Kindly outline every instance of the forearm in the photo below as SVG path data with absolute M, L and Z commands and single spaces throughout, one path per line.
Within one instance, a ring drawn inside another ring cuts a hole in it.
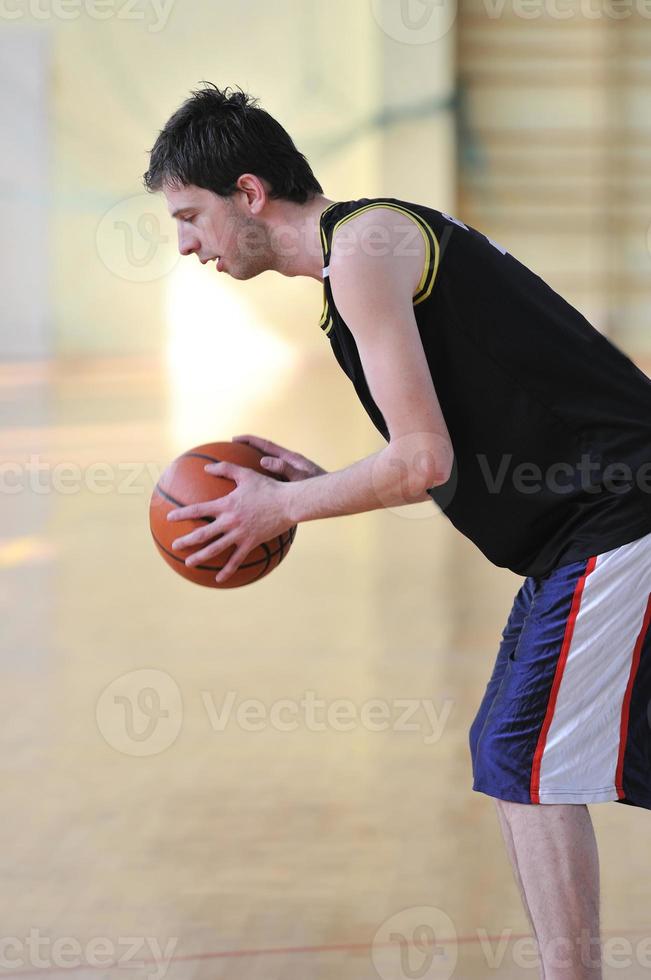
M 408 469 L 404 461 L 388 446 L 378 452 L 354 463 L 344 469 L 286 484 L 288 518 L 296 523 L 328 517 L 348 515 L 431 500 L 425 489 L 430 481 L 423 482 L 423 475 Z

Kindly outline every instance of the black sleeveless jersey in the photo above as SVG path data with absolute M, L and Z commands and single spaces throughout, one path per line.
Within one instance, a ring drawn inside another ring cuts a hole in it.
M 322 212 L 320 226 L 323 255 L 324 302 L 320 325 L 373 424 L 388 442 L 390 437 L 383 417 L 368 388 L 354 338 L 335 306 L 328 276 L 333 237 L 351 217 L 373 207 L 392 208 L 407 214 L 417 225 L 426 242 L 426 265 L 412 304 L 425 354 L 455 452 L 450 480 L 427 491 L 458 530 L 474 542 L 491 562 L 521 575 L 542 576 L 558 566 L 601 553 L 651 532 L 651 381 L 624 354 L 539 277 L 482 233 L 435 209 L 391 198 L 375 198 L 335 203 Z

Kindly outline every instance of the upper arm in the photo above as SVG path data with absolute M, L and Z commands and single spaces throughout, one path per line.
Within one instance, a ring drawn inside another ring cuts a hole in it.
M 411 456 L 424 451 L 434 464 L 430 472 L 431 483 L 447 481 L 452 463 L 451 440 L 436 392 L 415 317 L 412 298 L 423 269 L 424 249 L 411 249 L 409 255 L 390 246 L 381 250 L 364 247 L 364 234 L 354 235 L 345 255 L 333 249 L 330 264 L 330 282 L 335 305 L 355 339 L 368 387 L 386 422 L 391 442 L 399 442 Z M 376 228 L 383 219 L 389 229 L 396 229 L 396 214 L 376 209 L 370 219 Z M 351 220 L 363 231 L 363 222 L 369 223 L 369 213 Z M 408 217 L 400 215 L 401 220 L 411 222 Z

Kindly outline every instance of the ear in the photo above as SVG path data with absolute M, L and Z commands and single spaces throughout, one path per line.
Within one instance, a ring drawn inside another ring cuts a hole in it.
M 259 214 L 265 206 L 269 198 L 269 186 L 267 182 L 254 174 L 246 173 L 240 176 L 236 183 L 237 188 L 245 195 L 247 210 L 253 215 Z

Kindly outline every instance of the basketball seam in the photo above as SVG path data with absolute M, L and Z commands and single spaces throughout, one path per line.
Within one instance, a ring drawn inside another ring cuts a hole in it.
M 184 503 L 174 498 L 157 484 L 154 492 L 157 492 L 162 498 L 178 507 L 193 506 Z M 207 515 L 202 517 L 194 518 L 192 519 L 201 520 L 207 522 L 211 522 L 215 519 Z

